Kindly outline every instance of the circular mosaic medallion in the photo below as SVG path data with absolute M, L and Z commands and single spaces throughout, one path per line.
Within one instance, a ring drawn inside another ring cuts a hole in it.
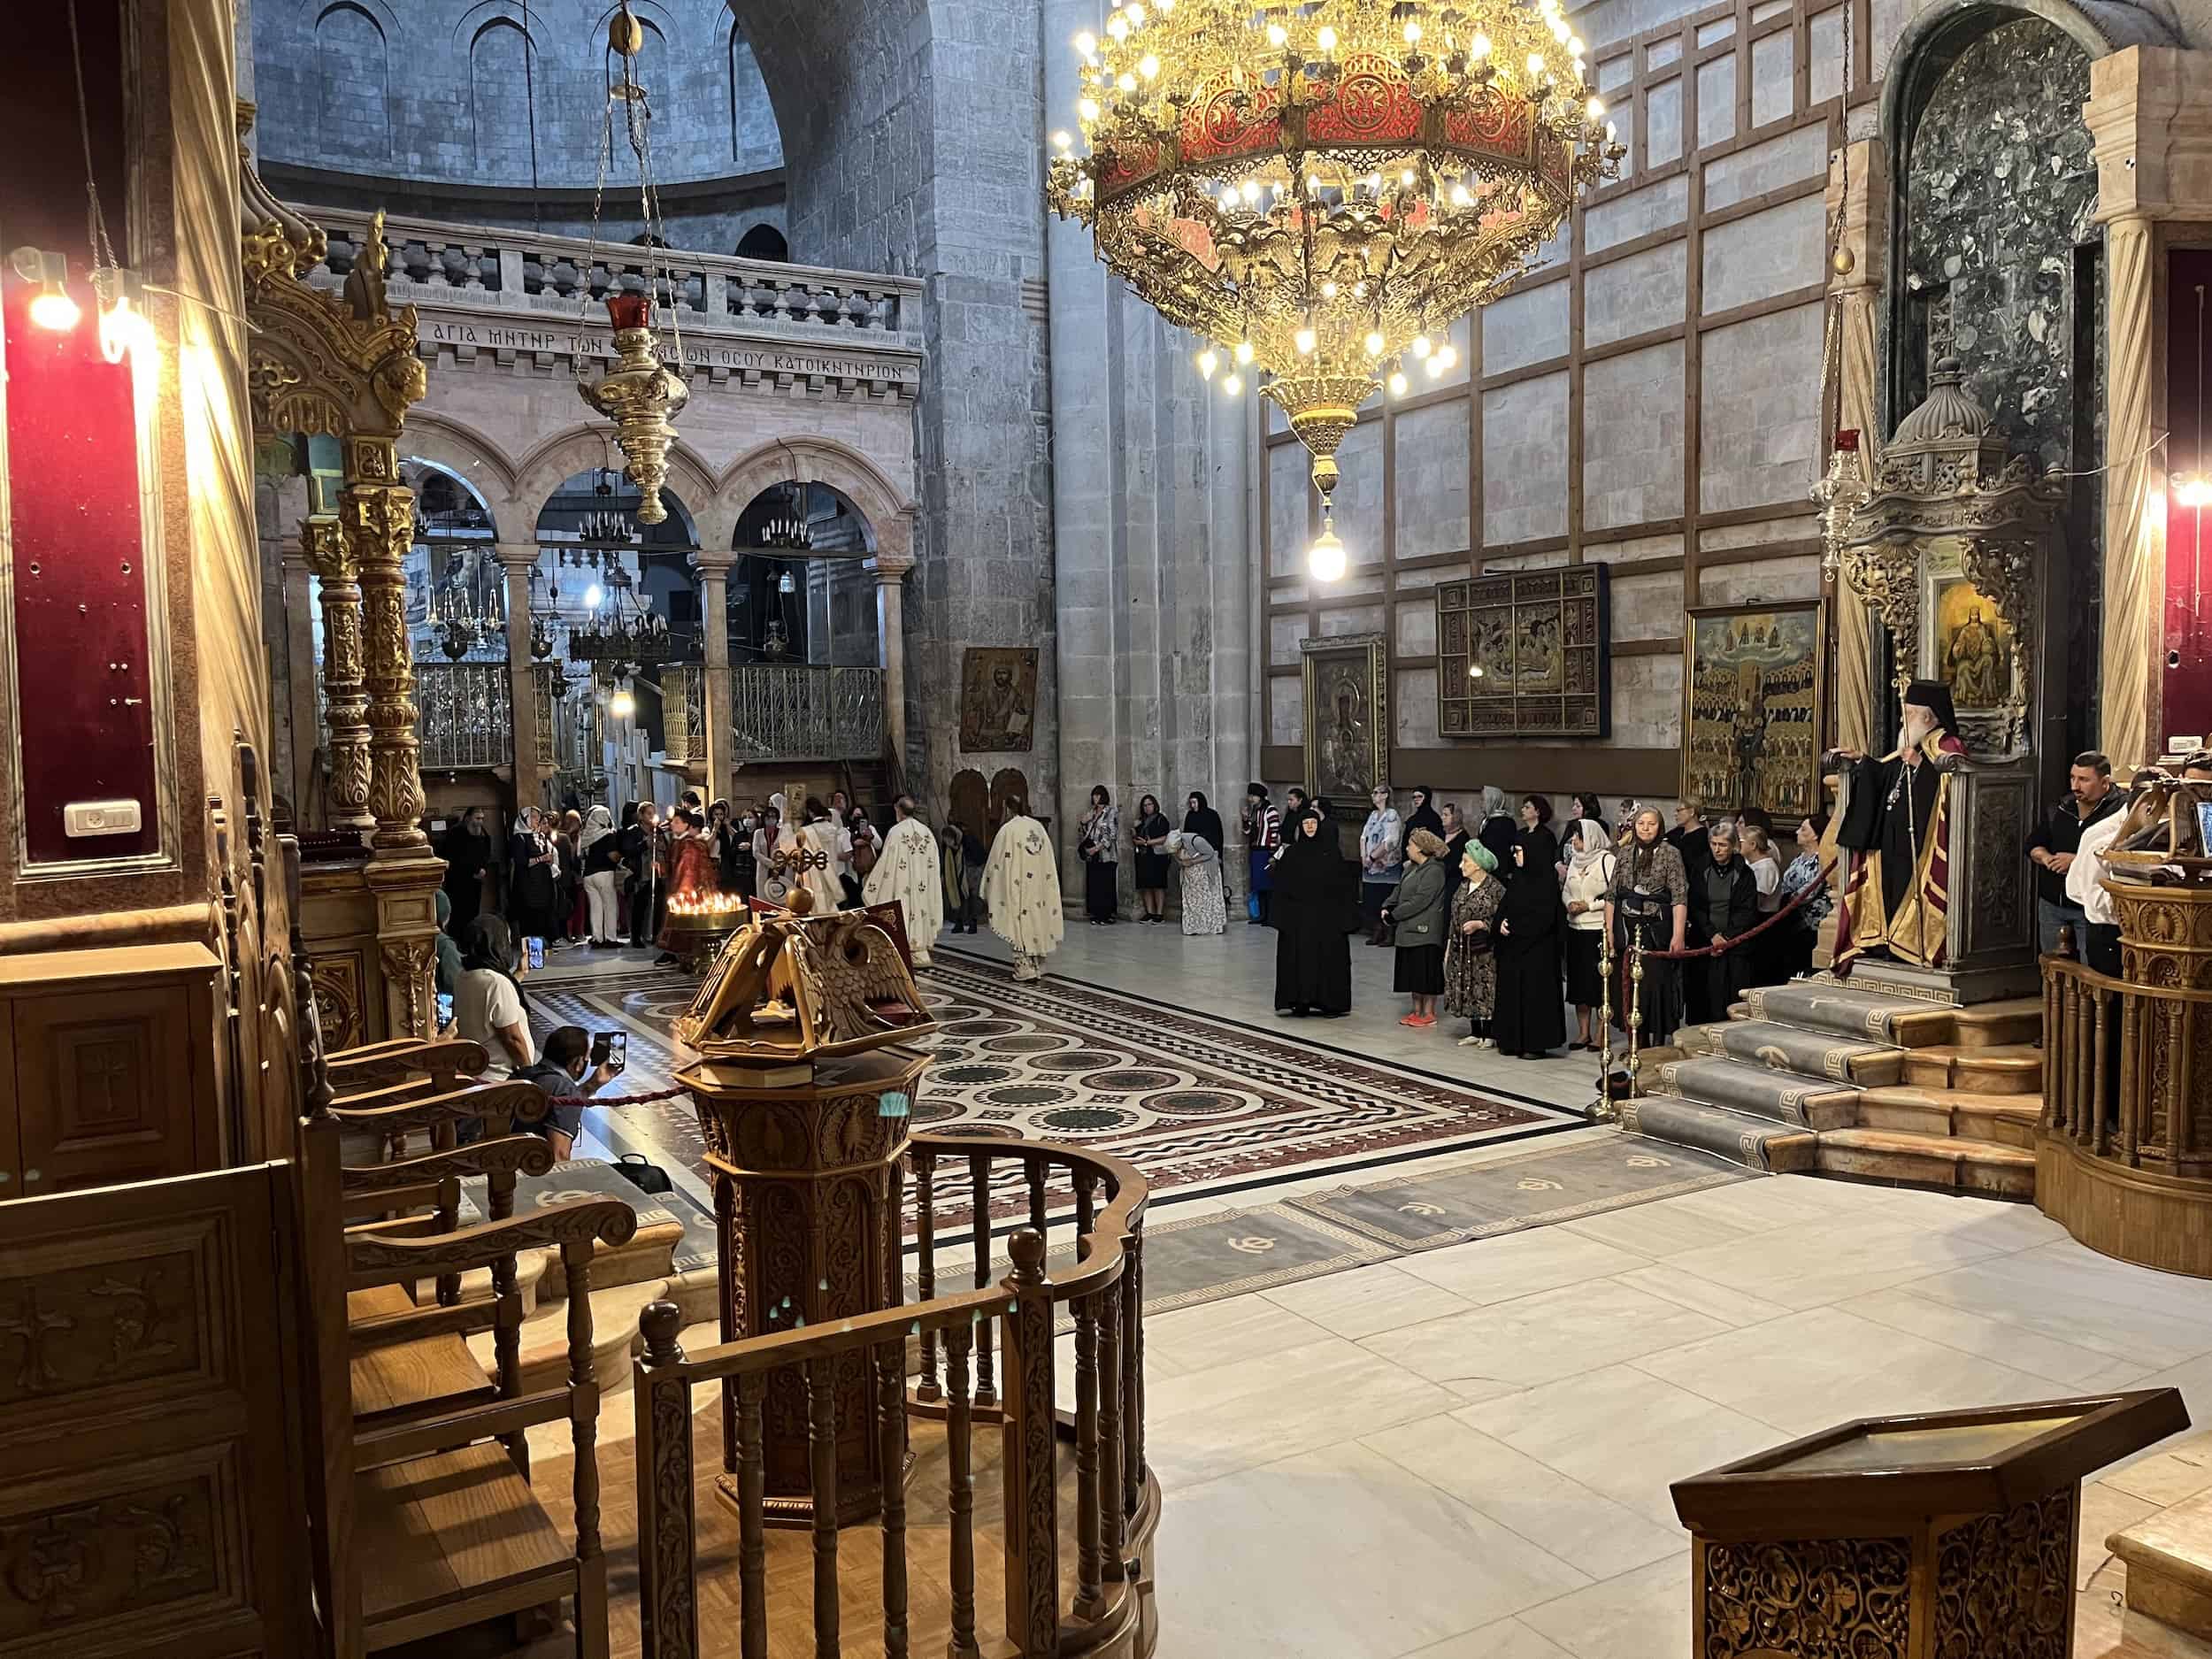
M 913 1102 L 910 1108 L 909 1124 L 916 1126 L 942 1122 L 960 1115 L 964 1108 L 957 1102 L 938 1098 L 928 1098 Z
M 984 1016 L 987 1010 L 978 1006 L 960 1003 L 949 1001 L 930 1001 L 928 1005 L 930 1013 L 941 1022 L 966 1019 Z
M 1008 1054 L 1041 1054 L 1065 1048 L 1071 1040 L 1065 1037 L 1037 1033 L 991 1038 L 979 1045 L 982 1048 L 990 1052 Z
M 942 1136 L 962 1138 L 1023 1138 L 1021 1131 L 1013 1125 L 1002 1124 L 979 1125 L 956 1125 L 934 1132 Z
M 1038 1070 L 1054 1072 L 1068 1072 L 1087 1071 L 1111 1066 L 1121 1057 L 1110 1052 L 1091 1049 L 1078 1048 L 1067 1051 L 1040 1056 L 1031 1063 Z
M 1028 1084 L 1008 1086 L 987 1089 L 977 1097 L 979 1102 L 988 1106 L 1028 1109 L 1061 1105 L 1078 1097 L 1078 1091 L 1072 1088 L 1052 1085 Z
M 933 1069 L 929 1074 L 933 1082 L 957 1086 L 971 1086 L 1004 1082 L 1018 1075 L 1017 1067 L 1006 1064 L 967 1064 Z
M 1225 1115 L 1243 1110 L 1248 1103 L 1242 1096 L 1226 1091 L 1206 1089 L 1192 1089 L 1168 1092 L 1151 1095 L 1141 1102 L 1142 1107 L 1164 1117 L 1180 1118 Z
M 981 1038 L 1003 1036 L 1021 1031 L 1020 1023 L 1010 1019 L 982 1018 L 962 1018 L 948 1023 L 941 1019 L 940 1029 L 945 1034 L 964 1038 Z
M 1145 1068 L 1118 1068 L 1094 1072 L 1081 1079 L 1085 1087 L 1100 1093 L 1126 1094 L 1149 1090 L 1171 1089 L 1182 1079 L 1176 1073 L 1164 1070 Z
M 1139 1114 L 1127 1110 L 1098 1106 L 1067 1107 L 1046 1112 L 1035 1120 L 1038 1127 L 1052 1134 L 1079 1136 L 1101 1134 L 1133 1126 L 1141 1121 Z

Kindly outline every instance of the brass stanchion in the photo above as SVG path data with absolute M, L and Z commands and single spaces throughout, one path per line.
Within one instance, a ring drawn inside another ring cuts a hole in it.
M 1640 1056 L 1641 989 L 1645 974 L 1644 949 L 1640 937 L 1632 933 L 1629 945 L 1631 997 L 1629 1033 L 1629 1094 L 1632 1099 L 1640 1098 Z

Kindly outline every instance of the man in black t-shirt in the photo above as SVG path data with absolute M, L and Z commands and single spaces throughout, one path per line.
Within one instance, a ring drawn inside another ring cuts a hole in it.
M 2125 805 L 2124 794 L 2113 786 L 2109 757 L 2099 751 L 2085 751 L 2075 757 L 2070 770 L 2070 792 L 2046 814 L 2026 842 L 2026 855 L 2036 866 L 2039 949 L 2046 955 L 2056 951 L 2061 926 L 2071 925 L 2078 955 L 2086 941 L 2087 918 L 2083 910 L 2066 896 L 2066 875 L 2085 830 Z

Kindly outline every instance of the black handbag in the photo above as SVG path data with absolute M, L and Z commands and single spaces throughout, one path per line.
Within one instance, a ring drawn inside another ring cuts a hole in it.
M 667 1194 L 672 1190 L 672 1181 L 662 1168 L 638 1154 L 622 1154 L 618 1156 L 614 1164 L 615 1171 L 643 1193 L 657 1194 Z

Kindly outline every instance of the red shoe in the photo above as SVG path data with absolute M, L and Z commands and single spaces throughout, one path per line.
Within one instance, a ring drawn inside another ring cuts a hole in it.
M 1438 1021 L 1433 1015 L 1428 1016 L 1410 1016 L 1406 1023 L 1413 1026 L 1425 1028 L 1435 1025 Z
M 1402 1018 L 1398 1023 L 1404 1026 L 1412 1027 L 1417 1027 L 1422 1023 L 1417 1016 L 1409 1014 Z

